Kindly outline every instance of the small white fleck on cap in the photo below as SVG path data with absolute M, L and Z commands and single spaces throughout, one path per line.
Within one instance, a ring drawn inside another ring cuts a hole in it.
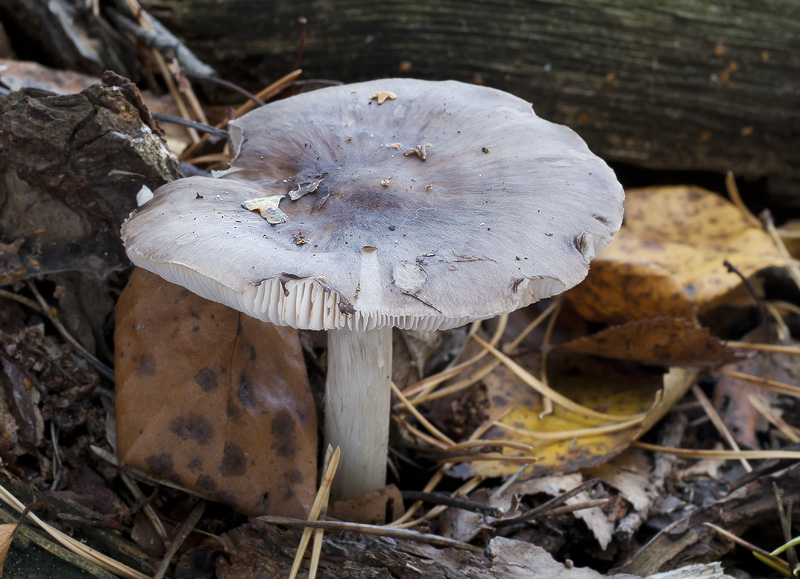
M 139 191 L 136 196 L 137 206 L 141 207 L 153 198 L 153 193 L 150 188 L 145 185 L 143 185 Z

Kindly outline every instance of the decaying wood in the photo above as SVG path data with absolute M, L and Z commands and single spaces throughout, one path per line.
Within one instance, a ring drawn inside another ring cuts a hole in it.
M 307 78 L 329 78 L 347 82 L 393 76 L 408 76 L 432 79 L 453 78 L 506 90 L 532 102 L 539 116 L 574 127 L 598 155 L 610 160 L 666 169 L 734 170 L 737 175 L 800 176 L 800 57 L 797 51 L 800 4 L 787 0 L 761 4 L 738 0 L 722 3 L 700 3 L 687 0 L 601 2 L 446 0 L 434 3 L 417 0 L 397 0 L 377 5 L 369 0 L 316 2 L 308 0 L 277 1 L 256 10 L 248 0 L 232 0 L 223 4 L 207 0 L 155 0 L 147 3 L 152 13 L 227 78 L 275 79 L 292 68 L 300 40 L 300 15 L 308 19 L 308 37 L 301 65 Z
M 108 76 L 108 84 L 97 84 L 77 94 L 60 96 L 35 90 L 19 91 L 0 101 L 0 238 L 8 242 L 23 240 L 18 250 L 19 262 L 13 272 L 3 261 L 0 270 L 0 284 L 44 274 L 67 271 L 80 271 L 102 278 L 110 271 L 128 264 L 119 241 L 119 226 L 135 207 L 136 194 L 143 184 L 153 189 L 180 176 L 175 158 L 168 152 L 134 86 L 120 78 Z
M 532 102 L 539 116 L 574 127 L 600 156 L 609 160 L 662 169 L 732 170 L 738 175 L 800 178 L 800 149 L 795 145 L 800 128 L 800 57 L 796 51 L 800 5 L 789 0 L 758 4 L 742 0 L 711 4 L 686 0 L 598 2 L 449 0 L 432 3 L 418 0 L 398 0 L 378 5 L 368 0 L 346 1 L 280 0 L 255 8 L 250 0 L 156 0 L 146 3 L 149 13 L 184 41 L 203 61 L 215 67 L 222 77 L 260 86 L 294 68 L 303 25 L 308 32 L 301 63 L 307 78 L 327 78 L 348 82 L 396 76 L 478 82 L 513 93 Z M 100 3 L 101 13 L 95 14 L 80 0 L 10 0 L 0 7 L 0 20 L 38 45 L 54 64 L 96 74 L 107 68 L 123 73 L 137 57 L 132 43 L 111 32 L 114 17 L 102 7 L 121 9 L 122 2 Z
M 0 18 L 13 40 L 27 49 L 34 47 L 43 53 L 42 57 L 51 65 L 99 76 L 106 70 L 113 70 L 122 75 L 131 76 L 130 71 L 137 69 L 138 58 L 119 43 L 119 37 L 112 29 L 93 17 L 92 2 L 68 0 L 4 0 L 0 5 Z
M 488 579 L 522 577 L 529 579 L 559 578 L 582 579 L 601 579 L 604 575 L 587 568 L 569 567 L 555 560 L 542 548 L 526 542 L 499 537 L 491 540 L 483 555 L 455 549 L 443 549 L 406 540 L 344 533 L 337 536 L 326 535 L 318 575 L 322 579 L 356 579 L 382 577 L 401 579 L 416 579 L 420 577 L 433 577 L 447 579 Z M 244 577 L 278 578 L 288 576 L 299 536 L 297 531 L 286 531 L 254 519 L 248 523 L 221 536 L 220 541 L 225 554 L 217 560 L 217 576 L 221 579 L 230 579 Z M 629 575 L 616 575 L 615 579 L 635 579 Z
M 751 482 L 738 488 L 722 499 L 694 511 L 687 516 L 671 524 L 652 539 L 629 561 L 616 571 L 644 576 L 691 564 L 718 561 L 734 547 L 733 543 L 703 524 L 712 523 L 738 536 L 743 534 L 751 527 L 779 520 L 773 489 L 773 482 L 783 491 L 784 504 L 800 500 L 800 464 L 795 464 L 780 471 L 763 475 Z M 780 545 L 759 545 L 769 550 Z

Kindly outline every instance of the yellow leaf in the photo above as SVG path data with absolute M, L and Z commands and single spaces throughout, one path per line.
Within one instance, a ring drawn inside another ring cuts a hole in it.
M 745 275 L 749 276 L 766 267 L 786 265 L 786 260 L 782 257 L 767 233 L 752 224 L 740 210 L 723 198 L 707 190 L 690 186 L 678 186 L 632 190 L 627 192 L 625 206 L 625 224 L 608 248 L 598 258 L 605 261 L 640 262 L 657 264 L 671 273 L 702 314 L 722 302 L 730 292 L 741 285 L 739 277 L 727 272 L 723 262 L 727 259 Z
M 553 352 L 548 358 L 548 373 L 552 378 L 551 387 L 580 405 L 601 413 L 632 417 L 624 423 L 604 421 L 556 406 L 553 414 L 539 418 L 543 408 L 541 396 L 514 376 L 504 365 L 484 379 L 490 404 L 489 414 L 495 414 L 513 404 L 513 410 L 500 421 L 501 425 L 490 430 L 484 438 L 491 440 L 509 440 L 532 445 L 535 450 L 526 453 L 505 449 L 504 456 L 535 456 L 539 460 L 528 468 L 528 474 L 538 476 L 571 471 L 602 463 L 623 451 L 643 432 L 642 425 L 652 413 L 661 412 L 667 386 L 663 377 L 631 365 L 574 354 L 565 355 Z M 511 475 L 517 470 L 518 465 L 501 462 L 476 462 L 471 465 L 472 472 L 488 477 Z M 530 354 L 518 358 L 519 363 L 535 376 L 539 374 L 539 356 Z

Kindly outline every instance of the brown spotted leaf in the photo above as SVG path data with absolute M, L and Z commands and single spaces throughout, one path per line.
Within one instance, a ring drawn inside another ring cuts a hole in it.
M 201 298 L 146 271 L 136 269 L 118 303 L 116 332 L 117 422 L 118 451 L 121 462 L 147 470 L 155 476 L 171 480 L 249 515 L 268 514 L 305 518 L 314 496 L 316 477 L 317 421 L 297 332 L 257 321 L 219 304 Z
M 710 335 L 708 330 L 684 319 L 663 318 L 638 320 L 618 326 L 614 326 L 593 334 L 553 347 L 553 350 L 572 352 L 613 359 L 635 361 L 647 364 L 705 366 L 713 366 L 736 359 L 720 341 Z

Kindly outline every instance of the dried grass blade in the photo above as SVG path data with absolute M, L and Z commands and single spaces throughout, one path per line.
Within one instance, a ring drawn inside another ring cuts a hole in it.
M 765 389 L 795 397 L 800 397 L 800 387 L 794 386 L 781 382 L 752 375 L 736 371 L 717 369 L 714 373 L 727 376 L 760 385 Z
M 735 349 L 761 351 L 765 352 L 794 355 L 800 355 L 800 347 L 792 345 L 792 346 L 772 344 L 753 343 L 734 341 L 728 341 L 724 343 L 726 347 Z
M 598 412 L 580 405 L 572 401 L 545 385 L 526 370 L 507 356 L 477 336 L 475 336 L 476 341 L 487 349 L 505 365 L 520 379 L 543 396 L 551 398 L 553 402 L 565 408 L 566 409 L 585 416 L 613 422 L 623 422 L 631 420 L 632 416 L 624 416 L 612 415 Z
M 515 433 L 515 434 L 537 440 L 556 441 L 593 436 L 598 436 L 608 434 L 635 427 L 643 422 L 644 417 L 638 417 L 627 421 L 605 426 L 600 426 L 589 428 L 572 430 L 557 432 L 542 432 L 532 431 L 515 427 L 496 421 L 494 425 L 503 430 Z
M 725 183 L 728 194 L 732 201 L 750 223 L 752 225 L 758 228 L 762 228 L 763 226 L 762 222 L 750 211 L 744 203 L 740 195 L 735 179 L 734 173 L 729 170 L 726 175 Z
M 780 571 L 785 573 L 790 576 L 788 563 L 772 555 L 768 552 L 737 536 L 711 523 L 706 522 L 702 524 L 735 543 L 752 552 L 757 557 L 763 557 L 762 562 L 763 562 Z
M 315 579 L 320 561 L 322 545 L 324 536 L 324 529 L 315 529 L 312 549 L 311 559 L 309 569 L 309 579 Z M 329 500 L 329 489 L 328 489 L 323 500 L 318 520 L 325 520 L 326 518 Z M 326 451 L 326 455 L 323 463 L 324 471 L 327 471 L 329 466 L 332 455 L 332 447 L 329 445 Z
M 400 426 L 404 428 L 417 438 L 426 442 L 432 446 L 441 450 L 446 450 L 452 447 L 427 434 L 410 424 L 400 416 L 393 414 L 391 418 Z
M 406 388 L 403 392 L 410 400 L 413 396 L 412 404 L 420 404 L 436 386 L 447 380 L 454 377 L 464 370 L 475 364 L 487 355 L 487 351 L 485 349 L 470 359 L 448 368 L 436 374 L 425 378 Z M 490 341 L 491 345 L 496 345 L 502 337 L 507 326 L 508 320 L 508 314 L 504 314 L 498 321 L 498 325 Z M 477 330 L 474 332 L 470 332 L 469 337 L 476 335 Z
M 774 413 L 760 397 L 750 394 L 748 399 L 755 409 L 776 428 L 793 444 L 800 443 L 800 435 L 795 429 Z
M 343 532 L 347 531 L 370 535 L 373 535 L 420 542 L 442 547 L 450 547 L 477 553 L 483 553 L 485 549 L 464 542 L 428 533 L 423 533 L 407 529 L 392 528 L 385 526 L 370 525 L 335 521 L 304 521 L 281 517 L 273 517 L 263 516 L 258 519 L 268 523 L 295 528 L 302 528 L 307 525 L 315 528 L 328 529 Z
M 320 515 L 323 505 L 327 500 L 331 486 L 340 458 L 340 449 L 338 446 L 331 452 L 330 445 L 326 452 L 326 456 L 327 468 L 325 468 L 318 492 L 312 505 L 309 515 L 309 520 L 313 521 Z M 295 579 L 296 578 L 313 529 L 310 527 L 304 527 L 300 542 L 290 574 L 289 579 Z

